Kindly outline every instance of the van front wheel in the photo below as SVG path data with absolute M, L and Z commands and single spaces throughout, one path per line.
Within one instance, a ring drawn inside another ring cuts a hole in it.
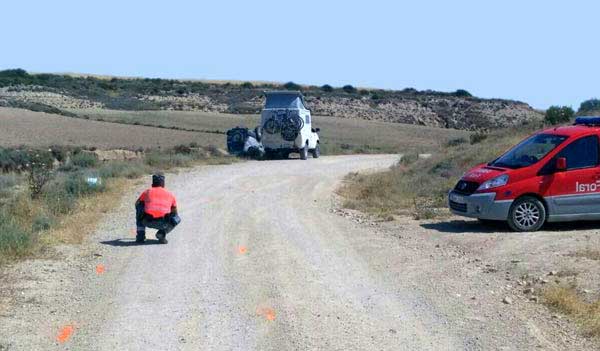
M 318 158 L 320 155 L 320 147 L 318 143 L 317 142 L 315 149 L 312 150 L 313 159 L 314 158 Z
M 524 232 L 537 231 L 542 227 L 546 219 L 546 211 L 544 206 L 540 200 L 532 196 L 524 196 L 514 201 L 509 212 L 508 223 L 511 229 L 515 231 Z

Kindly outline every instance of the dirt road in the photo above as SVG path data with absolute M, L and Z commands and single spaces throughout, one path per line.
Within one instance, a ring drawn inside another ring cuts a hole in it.
M 478 283 L 476 291 L 496 289 L 494 280 L 481 281 L 461 271 L 467 262 L 454 256 L 456 250 L 449 247 L 434 258 L 436 240 L 423 245 L 424 228 L 412 222 L 391 228 L 354 217 L 350 220 L 333 212 L 332 193 L 343 176 L 350 172 L 384 168 L 392 164 L 397 155 L 325 157 L 307 161 L 294 160 L 246 163 L 201 168 L 167 177 L 167 185 L 178 197 L 183 223 L 169 236 L 169 245 L 158 245 L 153 239 L 144 245 L 134 244 L 132 211 L 135 189 L 106 219 L 83 252 L 64 263 L 47 260 L 30 269 L 39 273 L 24 290 L 38 299 L 0 317 L 0 343 L 12 350 L 413 350 L 565 349 L 566 336 L 557 341 L 552 326 L 530 319 L 531 308 L 507 308 L 497 293 L 491 298 L 465 296 L 462 291 Z M 588 348 L 587 343 L 579 343 L 578 349 Z

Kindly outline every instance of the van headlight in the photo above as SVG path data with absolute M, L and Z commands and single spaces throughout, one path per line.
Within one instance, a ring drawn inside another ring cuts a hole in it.
M 502 175 L 495 178 L 486 181 L 479 186 L 477 190 L 486 190 L 506 185 L 508 183 L 509 177 L 508 175 Z

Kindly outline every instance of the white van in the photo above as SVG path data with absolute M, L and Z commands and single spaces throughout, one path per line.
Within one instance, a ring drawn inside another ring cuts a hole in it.
M 266 100 L 265 106 L 261 114 L 261 122 L 262 132 L 261 141 L 265 149 L 266 156 L 272 158 L 278 156 L 287 159 L 290 153 L 299 153 L 301 159 L 306 160 L 310 151 L 315 159 L 320 156 L 319 135 L 318 137 L 319 128 L 312 128 L 312 119 L 310 110 L 306 106 L 303 95 L 299 92 L 295 91 L 274 91 L 270 92 L 265 92 Z

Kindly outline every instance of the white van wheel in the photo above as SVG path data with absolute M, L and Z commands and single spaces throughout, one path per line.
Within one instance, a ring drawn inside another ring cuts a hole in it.
M 300 149 L 300 158 L 303 160 L 307 160 L 308 158 L 308 146 L 306 143 L 302 149 Z
M 312 150 L 312 154 L 313 158 L 319 158 L 320 154 L 320 147 L 318 143 L 317 143 L 315 148 Z

